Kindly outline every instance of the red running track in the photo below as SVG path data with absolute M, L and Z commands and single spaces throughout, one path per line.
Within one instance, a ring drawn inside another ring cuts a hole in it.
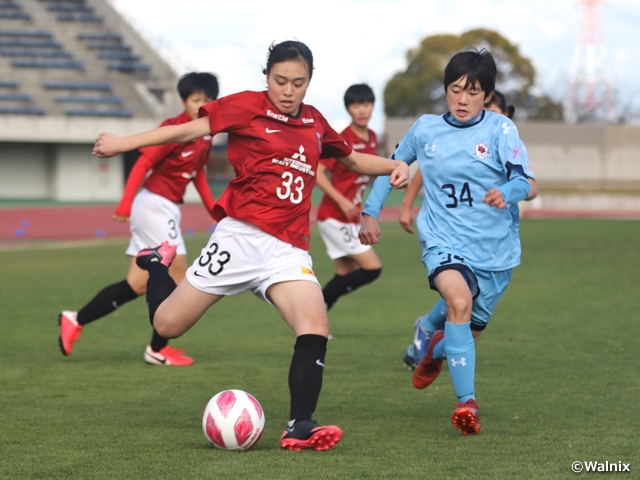
M 115 206 L 109 205 L 97 206 L 59 206 L 0 208 L 0 245 L 18 245 L 36 241 L 61 241 L 120 238 L 129 237 L 129 223 L 121 224 L 111 220 Z M 530 218 L 613 218 L 640 219 L 640 212 L 624 212 L 534 211 L 525 211 L 524 216 Z M 208 232 L 212 223 L 201 204 L 186 204 L 181 207 L 182 213 L 182 230 L 185 235 Z M 380 221 L 395 221 L 398 217 L 399 207 L 386 207 L 381 214 Z M 317 208 L 313 207 L 310 218 L 315 221 Z

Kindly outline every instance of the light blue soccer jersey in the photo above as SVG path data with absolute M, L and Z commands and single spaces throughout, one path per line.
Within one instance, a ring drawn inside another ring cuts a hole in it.
M 517 202 L 525 199 L 531 189 L 527 179 L 530 168 L 526 151 L 513 122 L 503 115 L 483 110 L 479 120 L 466 124 L 459 124 L 448 114 L 442 116 L 424 115 L 411 127 L 399 144 L 392 158 L 410 164 L 417 160 L 424 180 L 424 199 L 417 221 L 418 232 L 424 251 L 432 247 L 447 247 L 459 253 L 471 267 L 492 271 L 508 270 L 519 264 L 521 251 L 517 225 L 511 205 L 517 210 Z M 391 189 L 387 177 L 378 177 L 364 207 L 364 213 L 377 218 Z M 497 209 L 481 201 L 490 188 L 499 188 L 508 204 L 504 209 Z

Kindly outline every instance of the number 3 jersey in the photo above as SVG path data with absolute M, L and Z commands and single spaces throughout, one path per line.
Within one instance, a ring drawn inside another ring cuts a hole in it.
M 331 173 L 331 183 L 340 193 L 353 202 L 353 204 L 361 210 L 362 208 L 362 200 L 364 191 L 369 181 L 369 176 L 356 173 L 349 170 L 334 158 L 322 160 L 320 161 Z M 351 127 L 346 127 L 341 134 L 345 141 L 357 152 L 375 155 L 377 150 L 377 138 L 375 134 L 372 130 L 368 130 L 369 138 L 368 142 L 363 140 L 355 134 Z M 343 223 L 349 223 L 360 224 L 359 220 L 356 221 L 348 219 L 344 214 L 336 202 L 326 194 L 324 194 L 319 208 L 317 220 L 320 221 L 330 218 L 335 219 Z
M 246 221 L 266 232 L 301 249 L 308 250 L 310 236 L 309 219 L 312 192 L 316 182 L 316 172 L 319 158 L 346 157 L 353 151 L 313 106 L 300 104 L 299 114 L 295 117 L 280 113 L 269 99 L 266 92 L 245 91 L 218 99 L 202 107 L 199 112 L 199 117 L 208 116 L 212 135 L 222 132 L 228 132 L 228 156 L 236 176 L 230 183 L 214 207 L 214 219 L 219 220 L 227 216 Z
M 502 209 L 492 207 L 481 201 L 490 189 L 499 188 L 508 204 L 523 200 L 529 192 L 528 174 L 531 172 L 526 151 L 513 122 L 503 115 L 484 110 L 479 120 L 468 124 L 457 123 L 448 113 L 442 116 L 424 115 L 410 129 L 398 145 L 393 158 L 410 164 L 417 159 L 424 181 L 424 199 L 417 223 L 419 234 L 424 250 L 433 247 L 449 247 L 463 256 L 469 265 L 483 270 L 498 271 L 509 269 L 519 265 L 521 251 L 516 222 L 509 205 Z M 385 184 L 389 181 L 380 177 L 376 181 L 366 203 L 364 212 L 377 218 L 389 191 Z

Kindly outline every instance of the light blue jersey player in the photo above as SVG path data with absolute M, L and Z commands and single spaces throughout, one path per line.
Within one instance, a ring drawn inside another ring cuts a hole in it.
M 403 357 L 404 363 L 412 369 L 416 368 L 425 355 L 429 345 L 430 339 L 434 332 L 443 329 L 447 315 L 447 306 L 441 297 L 428 313 L 417 318 L 414 325 L 413 341 L 406 350 Z M 423 187 L 422 175 L 417 171 L 403 199 L 399 221 L 402 227 L 409 233 L 414 233 L 413 226 L 413 204 L 418 193 Z M 505 96 L 500 92 L 495 90 L 493 95 L 484 106 L 485 110 L 500 114 L 512 119 L 515 112 L 515 106 L 507 104 Z M 533 173 L 530 168 L 527 173 L 531 189 L 526 200 L 533 200 L 537 195 L 537 187 Z M 510 208 L 514 221 L 514 228 L 518 228 L 520 220 L 519 206 L 513 203 Z M 524 143 L 522 149 L 523 155 L 528 155 Z
M 478 51 L 474 49 L 454 55 L 445 69 L 444 85 L 449 112 L 443 116 L 423 115 L 410 129 L 399 144 L 392 158 L 410 164 L 417 160 L 424 180 L 424 199 L 417 225 L 423 252 L 422 259 L 428 271 L 431 288 L 439 292 L 448 310 L 444 330 L 433 333 L 426 355 L 414 371 L 413 383 L 416 388 L 425 388 L 437 378 L 446 358 L 458 404 L 450 420 L 463 434 L 480 433 L 480 424 L 475 396 L 475 340 L 485 327 L 497 303 L 511 279 L 511 269 L 519 264 L 521 251 L 518 230 L 511 207 L 527 197 L 530 191 L 528 178 L 529 164 L 515 125 L 504 116 L 485 111 L 483 107 L 494 92 L 496 68 L 492 55 L 485 50 Z M 380 231 L 376 220 L 390 191 L 384 183 L 387 179 L 381 178 L 376 181 L 365 205 L 360 238 L 363 244 L 376 244 Z

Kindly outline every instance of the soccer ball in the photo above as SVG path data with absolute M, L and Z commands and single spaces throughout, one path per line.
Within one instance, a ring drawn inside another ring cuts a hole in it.
M 202 421 L 203 430 L 207 438 L 215 447 L 225 450 L 248 450 L 258 442 L 264 430 L 265 418 L 263 410 L 259 402 L 250 394 L 241 390 L 232 389 L 220 392 L 210 399 L 204 410 Z

